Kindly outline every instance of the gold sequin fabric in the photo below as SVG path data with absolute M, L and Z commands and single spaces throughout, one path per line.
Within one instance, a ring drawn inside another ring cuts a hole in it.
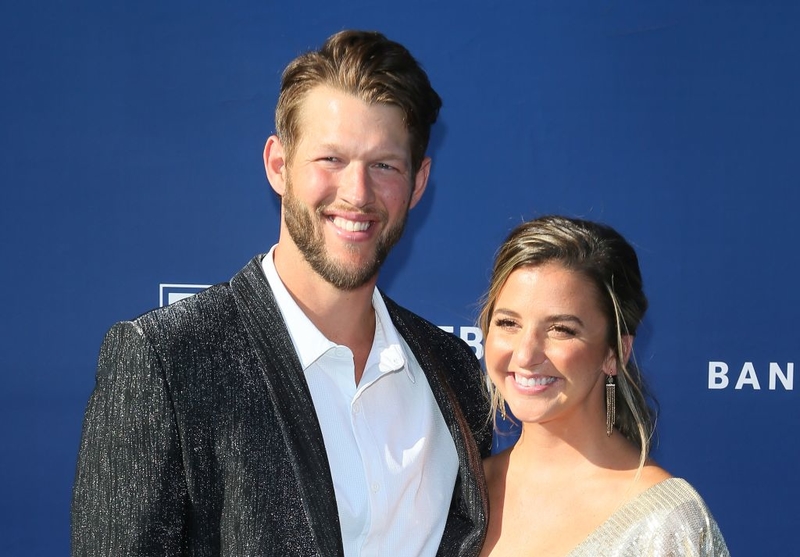
M 730 555 L 720 530 L 704 501 L 689 483 L 679 478 L 671 478 L 655 485 L 622 507 L 567 556 L 570 557 L 726 557 Z

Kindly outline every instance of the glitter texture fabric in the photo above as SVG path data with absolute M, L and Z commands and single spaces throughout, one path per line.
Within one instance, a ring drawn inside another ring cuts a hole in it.
M 729 557 L 729 553 L 719 528 L 701 497 L 684 479 L 673 478 L 658 483 L 622 507 L 568 555 L 568 557 Z
M 321 431 L 299 362 L 257 256 L 231 280 L 192 297 L 111 327 L 101 348 L 95 387 L 86 410 L 72 502 L 72 556 L 342 556 L 343 552 L 335 497 Z M 460 462 L 451 508 L 438 556 L 477 556 L 485 533 L 487 506 L 481 459 L 489 454 L 491 438 L 488 403 L 481 390 L 482 373 L 471 349 L 458 338 L 385 299 L 392 319 L 424 370 L 454 440 Z

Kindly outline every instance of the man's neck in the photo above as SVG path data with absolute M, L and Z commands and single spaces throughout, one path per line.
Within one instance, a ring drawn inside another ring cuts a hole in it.
M 274 260 L 277 273 L 291 296 L 309 319 L 325 337 L 333 342 L 349 347 L 354 355 L 356 366 L 356 383 L 360 378 L 373 341 L 375 330 L 375 314 L 372 304 L 372 299 L 377 277 L 365 284 L 353 290 L 342 290 L 328 282 L 315 272 L 299 252 L 292 250 L 292 246 L 283 246 L 279 245 L 275 251 Z

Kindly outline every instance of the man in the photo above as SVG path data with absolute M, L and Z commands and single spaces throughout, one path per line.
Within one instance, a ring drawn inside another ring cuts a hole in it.
M 276 115 L 277 134 L 266 141 L 264 158 L 268 179 L 282 201 L 279 243 L 265 256 L 257 256 L 229 282 L 110 329 L 100 352 L 96 387 L 86 412 L 72 507 L 73 555 L 277 555 L 364 556 L 478 555 L 484 534 L 487 508 L 480 459 L 489 452 L 488 406 L 481 392 L 481 373 L 472 351 L 461 341 L 395 304 L 376 289 L 378 268 L 401 235 L 407 214 L 423 195 L 432 163 L 424 154 L 441 102 L 424 72 L 405 48 L 377 33 L 346 31 L 332 36 L 319 51 L 300 56 L 284 72 Z

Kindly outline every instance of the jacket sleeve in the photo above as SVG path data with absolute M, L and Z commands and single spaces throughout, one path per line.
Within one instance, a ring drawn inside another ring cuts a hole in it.
M 186 538 L 188 497 L 182 463 L 180 442 L 163 366 L 154 347 L 134 322 L 123 322 L 114 326 L 107 334 L 100 353 L 95 388 L 90 398 L 85 415 L 72 500 L 72 556 L 170 556 L 186 554 Z

